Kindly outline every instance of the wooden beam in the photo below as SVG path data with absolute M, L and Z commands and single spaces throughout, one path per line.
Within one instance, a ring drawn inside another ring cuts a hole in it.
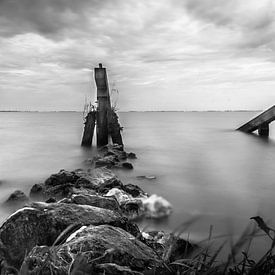
M 248 133 L 251 133 L 259 128 L 261 133 L 264 131 L 266 132 L 267 131 L 262 129 L 266 129 L 268 124 L 274 120 L 275 120 L 275 105 L 273 106 L 259 115 L 248 122 L 237 129 L 238 130 Z
M 98 104 L 97 119 L 97 130 L 96 128 L 97 136 L 97 146 L 100 147 L 108 144 L 108 110 L 111 109 L 109 91 L 106 69 L 102 67 L 102 64 L 99 64 L 99 68 L 95 68 L 94 70 L 95 74 L 95 80 L 97 88 L 97 98 Z
M 94 131 L 96 119 L 96 112 L 94 111 L 92 111 L 88 113 L 85 120 L 85 123 L 83 135 L 81 146 L 89 147 L 92 146 L 92 143 Z

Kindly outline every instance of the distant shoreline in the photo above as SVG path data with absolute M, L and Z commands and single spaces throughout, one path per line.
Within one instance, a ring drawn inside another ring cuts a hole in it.
M 189 111 L 181 110 L 169 110 L 167 111 L 119 111 L 119 113 L 143 113 L 152 112 L 156 113 L 161 112 L 187 112 L 185 113 L 194 112 L 261 112 L 264 110 L 205 110 L 201 111 L 193 110 Z M 0 113 L 82 113 L 82 111 L 25 111 L 7 110 L 0 110 Z

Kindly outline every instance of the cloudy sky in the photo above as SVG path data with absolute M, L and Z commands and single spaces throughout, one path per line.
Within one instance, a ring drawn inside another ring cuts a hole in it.
M 275 0 L 47 0 L 0 0 L 0 109 L 33 110 L 82 110 L 85 97 L 94 101 L 95 91 L 93 76 L 93 68 L 100 62 L 107 67 L 110 84 L 119 90 L 119 107 L 121 111 L 134 110 L 200 110 L 263 109 L 275 103 Z

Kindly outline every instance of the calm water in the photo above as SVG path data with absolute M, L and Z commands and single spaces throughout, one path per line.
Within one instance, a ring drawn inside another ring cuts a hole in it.
M 214 225 L 214 235 L 228 232 L 228 227 L 237 236 L 250 221 L 250 216 L 261 215 L 275 223 L 274 211 L 275 207 L 275 129 L 271 127 L 271 135 L 268 142 L 255 136 L 233 131 L 236 127 L 257 114 L 253 112 L 156 112 L 136 113 L 120 113 L 121 123 L 124 127 L 123 136 L 127 151 L 134 151 L 139 158 L 133 162 L 135 169 L 129 172 L 116 171 L 124 183 L 132 183 L 137 184 L 150 193 L 156 193 L 165 197 L 174 205 L 174 211 L 172 216 L 161 222 L 146 221 L 141 225 L 153 228 L 171 230 L 181 223 L 195 216 L 200 216 L 199 220 L 190 228 L 190 238 L 200 240 L 207 237 L 210 223 Z M 18 189 L 28 192 L 33 183 L 44 181 L 50 174 L 63 169 L 74 169 L 84 167 L 84 160 L 92 156 L 92 151 L 83 149 L 79 146 L 82 133 L 82 113 L 0 113 L 0 177 L 1 183 L 0 201 L 4 201 L 13 190 Z M 157 175 L 157 180 L 140 180 L 135 177 L 141 175 Z M 258 252 L 265 248 L 266 241 L 262 239 Z M 2 221 L 8 214 L 1 209 Z

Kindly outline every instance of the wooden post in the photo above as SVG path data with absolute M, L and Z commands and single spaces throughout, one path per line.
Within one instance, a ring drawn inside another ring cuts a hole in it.
M 100 147 L 108 144 L 108 109 L 110 110 L 111 109 L 109 93 L 108 82 L 107 76 L 106 69 L 102 67 L 102 64 L 99 64 L 99 68 L 94 68 L 95 74 L 95 80 L 97 88 L 97 98 L 98 104 L 97 119 L 97 146 Z
M 108 116 L 108 130 L 111 136 L 113 144 L 117 144 L 122 146 L 122 150 L 123 148 L 123 143 L 121 133 L 121 127 L 118 121 L 118 116 L 114 110 L 110 110 Z
M 267 123 L 263 123 L 265 124 L 260 125 L 258 129 L 258 134 L 263 137 L 268 137 L 269 135 L 269 124 Z
M 92 111 L 88 113 L 86 117 L 84 129 L 82 141 L 81 146 L 90 147 L 92 144 L 93 137 L 95 125 L 96 119 L 96 112 L 94 111 Z

